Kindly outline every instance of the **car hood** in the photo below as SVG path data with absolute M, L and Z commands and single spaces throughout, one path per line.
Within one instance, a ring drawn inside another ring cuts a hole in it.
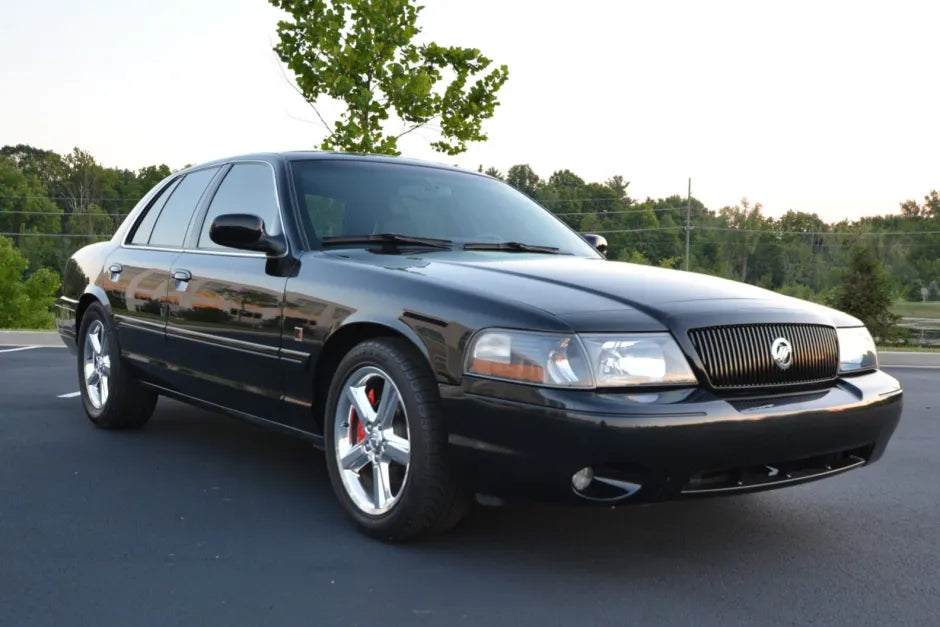
M 835 310 L 746 284 L 701 274 L 620 262 L 569 256 L 479 251 L 437 251 L 425 254 L 399 255 L 379 254 L 366 250 L 346 250 L 340 256 L 363 263 L 420 274 L 430 280 L 492 297 L 524 303 L 559 317 L 577 331 L 674 330 L 726 324 L 799 322 L 840 326 L 857 326 L 861 324 L 857 319 Z

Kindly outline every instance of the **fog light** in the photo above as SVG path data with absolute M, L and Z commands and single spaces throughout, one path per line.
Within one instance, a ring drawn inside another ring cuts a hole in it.
M 592 467 L 585 467 L 573 474 L 572 479 L 572 485 L 576 490 L 583 491 L 590 485 L 594 477 L 594 473 Z

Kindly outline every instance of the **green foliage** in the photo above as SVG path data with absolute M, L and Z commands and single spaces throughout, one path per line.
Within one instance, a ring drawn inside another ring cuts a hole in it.
M 801 284 L 788 284 L 781 287 L 776 291 L 782 294 L 796 298 L 813 302 L 822 303 L 824 300 L 809 287 Z
M 36 175 L 27 173 L 18 168 L 13 158 L 5 155 L 0 155 L 0 233 L 14 234 L 28 258 L 38 267 L 56 265 L 58 256 L 54 242 L 35 236 L 40 233 L 57 233 L 61 230 L 62 209 L 47 197 L 45 189 Z
M 40 269 L 24 280 L 24 274 L 28 266 L 28 261 L 13 245 L 12 239 L 0 236 L 0 328 L 43 328 L 53 326 L 53 319 L 50 310 L 60 283 L 58 275 L 47 269 Z
M 642 253 L 634 249 L 635 250 L 626 251 L 622 252 L 620 257 L 616 260 L 635 264 L 650 265 L 649 259 Z
M 371 153 L 398 154 L 398 138 L 433 121 L 439 125 L 442 139 L 431 144 L 437 150 L 453 156 L 465 151 L 467 142 L 486 140 L 481 123 L 492 116 L 498 101 L 496 95 L 509 76 L 505 65 L 489 70 L 492 61 L 473 48 L 445 47 L 432 42 L 417 45 L 414 40 L 421 30 L 416 24 L 421 8 L 412 0 L 270 0 L 273 5 L 287 12 L 291 18 L 278 23 L 279 42 L 274 49 L 280 59 L 294 72 L 299 91 L 315 109 L 321 95 L 345 103 L 347 109 L 321 144 L 322 148 Z M 393 113 L 406 127 L 396 134 L 388 132 L 385 124 Z
M 543 183 L 539 177 L 527 163 L 522 165 L 514 165 L 508 171 L 506 178 L 506 182 L 530 197 L 534 197 Z
M 881 264 L 874 259 L 869 249 L 862 247 L 855 247 L 852 252 L 848 266 L 843 273 L 841 281 L 835 290 L 831 300 L 833 306 L 860 319 L 879 342 L 898 340 L 899 336 L 896 324 L 899 317 L 890 311 L 893 302 L 889 280 Z
M 94 235 L 110 236 L 125 216 L 154 185 L 172 173 L 166 165 L 148 166 L 137 171 L 103 167 L 88 152 L 77 149 L 64 156 L 23 144 L 0 147 L 0 233 L 11 233 L 16 246 L 28 261 L 30 273 L 42 268 L 61 271 L 68 256 L 82 245 L 102 238 Z

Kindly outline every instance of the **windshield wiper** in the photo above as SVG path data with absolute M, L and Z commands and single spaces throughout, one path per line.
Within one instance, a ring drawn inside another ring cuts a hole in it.
M 402 235 L 395 233 L 378 233 L 380 234 L 340 236 L 326 237 L 322 239 L 323 246 L 333 246 L 351 244 L 360 244 L 377 243 L 389 246 L 409 245 L 443 249 L 452 249 L 452 240 Z
M 550 254 L 564 254 L 556 247 L 534 245 L 513 241 L 493 243 L 486 242 L 468 243 L 463 246 L 464 250 L 489 250 L 519 252 L 526 252 Z

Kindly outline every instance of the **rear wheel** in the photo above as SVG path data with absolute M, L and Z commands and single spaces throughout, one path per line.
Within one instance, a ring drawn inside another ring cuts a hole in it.
M 141 427 L 152 415 L 158 395 L 152 390 L 145 387 L 127 371 L 122 361 L 116 334 L 107 312 L 100 304 L 94 303 L 88 307 L 83 316 L 78 339 L 78 358 L 77 362 L 81 396 L 86 414 L 96 426 L 109 429 Z
M 406 341 L 394 338 L 382 338 L 364 342 L 351 350 L 337 368 L 329 392 L 325 422 L 328 470 L 334 490 L 347 512 L 364 532 L 374 537 L 390 540 L 402 540 L 454 527 L 466 511 L 467 495 L 457 486 L 450 473 L 446 458 L 447 445 L 436 382 L 419 353 Z

